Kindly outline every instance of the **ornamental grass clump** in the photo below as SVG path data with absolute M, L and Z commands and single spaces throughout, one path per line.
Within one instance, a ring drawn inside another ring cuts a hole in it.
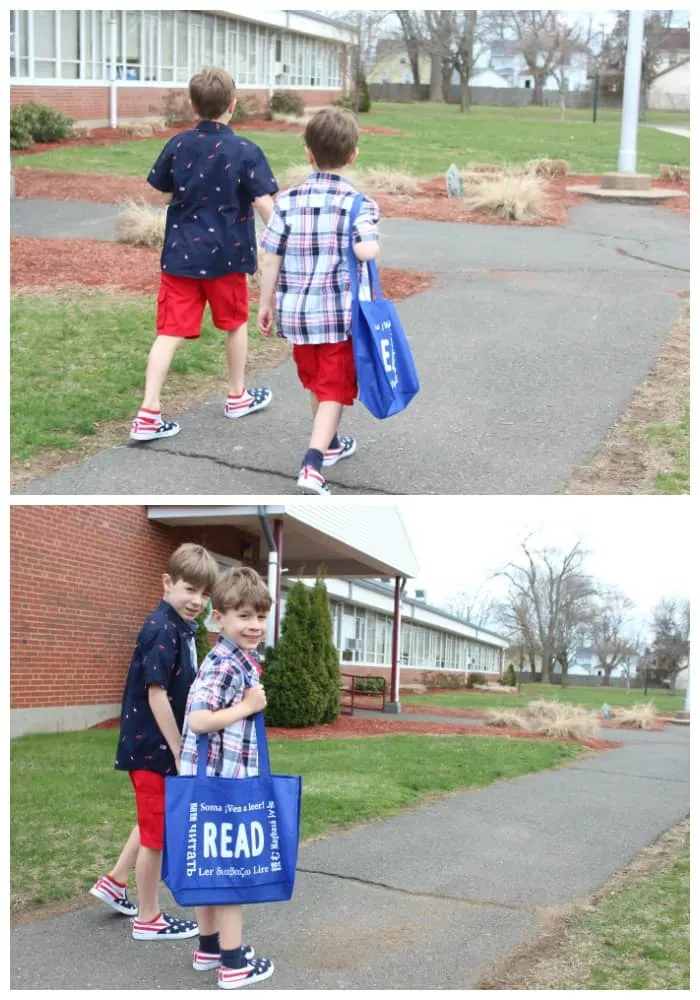
M 140 203 L 133 201 L 122 206 L 117 219 L 117 241 L 122 243 L 153 248 L 162 248 L 164 239 L 166 212 L 166 208 L 161 208 L 144 202 Z
M 570 171 L 570 163 L 562 159 L 539 158 L 529 161 L 526 165 L 526 171 L 536 176 L 549 179 L 557 177 L 567 176 Z
M 487 214 L 500 218 L 522 222 L 531 221 L 542 216 L 544 208 L 544 194 L 540 180 L 532 175 L 508 176 L 471 185 L 466 188 L 463 200 L 465 208 L 469 211 Z
M 578 706 L 572 705 L 557 701 L 543 699 L 530 702 L 522 712 L 499 708 L 487 710 L 486 725 L 495 727 L 514 728 L 552 737 L 582 739 L 592 739 L 597 737 L 599 732 L 599 721 L 596 714 Z
M 667 181 L 685 183 L 690 183 L 690 167 L 677 165 L 661 165 L 659 169 L 659 179 Z
M 638 703 L 628 708 L 613 708 L 613 720 L 621 724 L 635 728 L 646 730 L 655 728 L 657 720 L 657 711 L 654 702 L 648 702 L 644 703 Z

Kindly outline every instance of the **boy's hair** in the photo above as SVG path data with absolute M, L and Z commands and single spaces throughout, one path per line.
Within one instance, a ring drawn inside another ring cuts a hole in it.
M 321 169 L 346 166 L 358 144 L 359 136 L 359 129 L 354 117 L 348 110 L 336 107 L 320 109 L 307 124 L 304 134 L 305 144 L 312 154 L 316 165 Z
M 183 543 L 171 555 L 168 561 L 167 572 L 174 584 L 181 579 L 193 586 L 203 589 L 207 593 L 211 592 L 219 573 L 219 568 L 214 558 L 203 546 L 193 543 Z
M 189 82 L 189 97 L 194 110 L 204 119 L 214 120 L 218 118 L 224 114 L 235 97 L 236 89 L 234 81 L 230 73 L 223 69 L 215 67 L 201 69 Z
M 261 576 L 251 567 L 232 568 L 225 571 L 218 577 L 212 592 L 212 608 L 223 614 L 229 610 L 237 610 L 246 604 L 250 605 L 259 613 L 267 614 L 271 608 L 272 600 L 269 590 Z

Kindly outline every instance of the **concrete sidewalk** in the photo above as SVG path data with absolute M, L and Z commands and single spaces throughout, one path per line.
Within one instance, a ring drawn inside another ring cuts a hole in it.
M 343 426 L 359 439 L 357 455 L 328 471 L 333 494 L 550 494 L 560 491 L 574 470 L 599 448 L 609 428 L 651 368 L 680 307 L 677 296 L 689 288 L 689 219 L 664 207 L 588 204 L 575 206 L 566 227 L 477 226 L 389 219 L 382 223 L 382 265 L 431 271 L 435 276 L 433 287 L 400 303 L 399 312 L 410 339 L 422 381 L 422 391 L 406 412 L 385 422 L 374 421 L 361 405 L 346 414 Z M 128 446 L 128 421 L 124 428 L 124 444 L 18 489 L 19 494 L 155 495 L 198 494 L 275 495 L 295 493 L 298 464 L 306 446 L 310 416 L 291 361 L 254 380 L 271 387 L 276 398 L 265 412 L 242 421 L 226 421 L 222 414 L 223 396 L 177 416 L 183 430 L 176 437 L 146 445 Z M 115 207 L 85 203 L 59 203 L 20 199 L 11 203 L 12 234 L 114 238 Z
M 295 897 L 288 903 L 247 908 L 245 938 L 275 962 L 276 974 L 259 989 L 471 989 L 494 963 L 535 935 L 548 908 L 569 905 L 600 887 L 632 858 L 689 813 L 689 729 L 670 725 L 661 734 L 605 730 L 605 736 L 623 741 L 623 748 L 594 754 L 577 763 L 460 794 L 437 803 L 302 846 Z M 131 940 L 128 921 L 98 905 L 11 929 L 11 989 L 216 989 L 214 973 L 195 973 L 191 967 L 192 942 L 138 943 Z M 164 889 L 163 904 L 172 906 Z

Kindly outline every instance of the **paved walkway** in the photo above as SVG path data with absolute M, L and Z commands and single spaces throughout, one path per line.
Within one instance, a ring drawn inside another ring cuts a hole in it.
M 660 207 L 584 203 L 572 210 L 568 227 L 475 226 L 390 219 L 383 222 L 382 264 L 392 267 L 425 269 L 436 275 L 432 288 L 401 303 L 398 309 L 411 341 L 424 387 L 407 412 L 384 422 L 375 421 L 358 405 L 343 424 L 359 439 L 358 455 L 329 471 L 334 494 L 549 494 L 559 492 L 573 471 L 599 448 L 608 429 L 648 373 L 679 310 L 678 294 L 689 288 L 689 225 L 687 217 Z M 243 421 L 225 421 L 220 397 L 178 416 L 183 430 L 178 436 L 155 444 L 117 447 L 26 486 L 17 493 L 69 495 L 198 494 L 276 495 L 294 493 L 298 461 L 307 445 L 308 407 L 298 383 L 291 361 L 257 379 L 272 388 L 276 398 L 268 410 Z M 54 203 L 28 199 L 11 202 L 12 234 L 114 238 L 116 207 L 86 203 Z
M 432 805 L 301 846 L 296 894 L 289 903 L 247 908 L 245 937 L 276 963 L 276 975 L 258 989 L 471 989 L 496 961 L 535 935 L 548 908 L 570 905 L 600 887 L 640 851 L 689 814 L 689 729 L 670 725 L 661 733 L 605 730 L 605 736 L 623 741 L 623 748 L 591 755 L 578 763 L 459 794 Z M 11 929 L 11 989 L 215 989 L 214 975 L 191 970 L 191 942 L 137 943 L 130 938 L 128 921 L 95 903 L 86 909 Z

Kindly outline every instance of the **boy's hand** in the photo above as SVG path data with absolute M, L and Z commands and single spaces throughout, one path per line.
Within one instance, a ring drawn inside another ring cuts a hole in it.
M 267 704 L 267 701 L 264 688 L 262 684 L 257 684 L 244 690 L 243 700 L 250 709 L 250 714 L 254 714 L 260 711 L 263 711 Z
M 274 307 L 260 305 L 258 313 L 258 328 L 261 334 L 266 337 L 271 336 L 274 320 Z

